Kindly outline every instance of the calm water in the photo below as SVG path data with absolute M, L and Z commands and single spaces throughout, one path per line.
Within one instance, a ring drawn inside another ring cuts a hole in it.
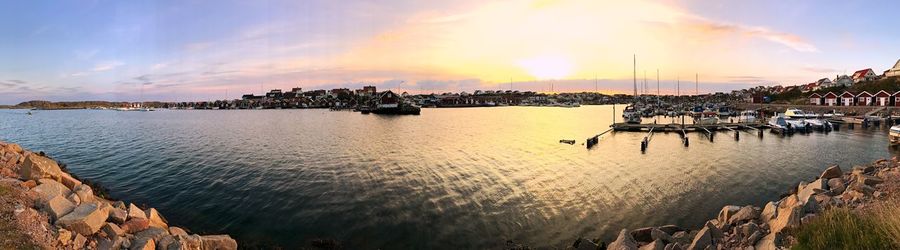
M 656 134 L 645 155 L 639 151 L 642 133 L 616 133 L 603 137 L 594 149 L 558 143 L 559 139 L 584 139 L 607 129 L 613 116 L 611 106 L 585 106 L 577 108 L 505 107 L 496 108 L 424 109 L 421 116 L 392 117 L 322 110 L 197 111 L 124 112 L 106 111 L 37 111 L 32 117 L 19 110 L 0 110 L 0 140 L 16 142 L 35 151 L 44 151 L 67 164 L 72 172 L 110 188 L 114 197 L 156 207 L 171 221 L 201 233 L 229 233 L 243 244 L 273 244 L 295 249 L 314 238 L 336 238 L 352 249 L 500 248 L 509 240 L 537 247 L 558 247 L 570 244 L 577 236 L 612 238 L 619 228 L 669 224 L 697 227 L 726 204 L 765 204 L 801 180 L 811 179 L 830 164 L 839 164 L 844 168 L 891 156 L 884 129 L 861 129 L 783 137 L 768 133 L 761 139 L 746 133 L 736 142 L 732 133 L 719 133 L 713 144 L 699 134 L 690 134 L 691 147 L 683 147 L 677 134 Z

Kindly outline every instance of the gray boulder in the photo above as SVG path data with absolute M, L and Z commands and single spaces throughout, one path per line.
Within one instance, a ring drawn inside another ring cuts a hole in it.
M 669 243 L 674 242 L 673 238 L 667 233 L 657 228 L 652 228 L 650 233 L 653 241 L 661 241 L 664 243 Z
M 839 166 L 837 165 L 833 165 L 825 170 L 820 176 L 819 179 L 824 179 L 826 180 L 834 178 L 839 178 L 843 174 Z
M 106 221 L 108 216 L 108 210 L 100 205 L 102 204 L 95 202 L 90 202 L 88 203 L 83 203 L 77 207 L 71 212 L 59 219 L 56 223 L 60 226 L 66 229 L 86 236 L 91 235 L 99 231 Z
M 48 158 L 34 154 L 29 154 L 22 165 L 19 171 L 20 177 L 27 180 L 37 180 L 45 178 L 52 179 L 58 181 L 60 180 L 61 170 L 56 162 Z
M 76 206 L 72 202 L 60 195 L 59 195 L 52 198 L 40 207 L 43 209 L 41 210 L 49 214 L 52 219 L 56 220 L 60 218 L 74 210 Z
M 845 183 L 844 185 L 843 179 L 838 177 L 839 178 L 832 178 L 828 180 L 828 184 L 829 190 L 831 190 L 834 195 L 840 194 L 843 193 L 846 188 Z
M 57 196 L 61 196 L 64 198 L 68 197 L 71 193 L 71 190 L 70 190 L 62 184 L 53 180 L 49 179 L 43 179 L 41 184 L 31 189 L 31 192 L 38 193 L 38 203 L 45 203 L 51 199 Z
M 632 237 L 627 229 L 622 229 L 616 239 L 616 240 L 611 243 L 610 244 L 607 249 L 612 250 L 634 250 L 638 249 L 638 245 L 636 241 Z M 205 241 L 204 244 L 205 246 Z
M 650 243 L 640 247 L 639 250 L 664 250 L 665 248 L 665 244 L 660 240 L 655 240 L 651 242 Z
M 237 250 L 237 245 L 236 241 L 227 235 L 211 235 L 209 236 L 201 236 L 201 242 L 203 250 Z
M 761 220 L 763 223 L 767 223 L 773 219 L 776 218 L 777 214 L 777 208 L 778 208 L 776 203 L 769 201 L 765 206 L 762 212 L 761 216 Z
M 741 208 L 740 206 L 730 205 L 725 205 L 720 211 L 717 217 L 717 221 L 720 223 L 727 223 L 732 215 L 738 212 Z M 723 225 L 725 224 L 721 224 L 719 225 Z
M 730 217 L 727 224 L 731 225 L 735 225 L 743 222 L 757 219 L 760 215 L 760 211 L 752 206 L 743 206 L 740 210 Z

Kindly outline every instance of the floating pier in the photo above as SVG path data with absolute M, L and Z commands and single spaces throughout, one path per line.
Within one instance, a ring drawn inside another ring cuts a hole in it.
M 710 133 L 713 131 L 726 130 L 730 131 L 744 129 L 753 129 L 768 128 L 768 126 L 760 123 L 729 123 L 707 124 L 642 124 L 620 123 L 616 123 L 610 126 L 615 131 L 630 131 L 634 132 L 645 131 L 663 132 L 679 132 L 683 133 L 694 132 L 699 132 Z

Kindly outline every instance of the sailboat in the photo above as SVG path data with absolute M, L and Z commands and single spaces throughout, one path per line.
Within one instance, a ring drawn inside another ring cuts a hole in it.
M 636 55 L 633 60 L 634 69 L 633 67 L 634 73 L 633 79 L 634 87 L 634 103 L 626 107 L 623 113 L 623 117 L 626 119 L 626 123 L 635 124 L 641 124 L 641 114 L 637 110 L 636 106 L 638 101 L 636 77 Z

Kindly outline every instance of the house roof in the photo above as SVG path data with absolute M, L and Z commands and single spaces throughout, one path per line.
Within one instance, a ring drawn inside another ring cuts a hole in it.
M 898 60 L 892 68 L 892 69 L 896 69 L 900 70 L 900 59 L 898 59 Z
M 857 96 L 861 96 L 862 97 L 867 96 L 871 97 L 872 95 L 873 94 L 866 92 L 868 91 L 863 91 L 858 94 L 857 95 Z
M 844 97 L 848 97 L 846 96 L 847 94 L 851 95 L 849 97 L 854 97 L 857 95 L 849 91 L 845 91 L 839 96 Z
M 891 96 L 891 93 L 888 92 L 884 90 L 881 90 L 874 95 L 877 97 L 884 97 Z M 883 93 L 885 95 L 880 95 Z
M 900 91 L 898 91 L 893 94 L 891 95 L 894 96 L 900 96 Z
M 864 76 L 867 72 L 872 71 L 872 69 L 870 68 L 861 70 L 856 71 L 853 75 L 853 78 L 856 78 Z
M 821 95 L 817 93 L 814 93 L 810 95 L 809 98 L 820 97 L 821 97 Z
M 838 95 L 832 92 L 829 92 L 824 95 L 825 98 L 829 98 L 830 95 L 830 98 L 836 98 Z

